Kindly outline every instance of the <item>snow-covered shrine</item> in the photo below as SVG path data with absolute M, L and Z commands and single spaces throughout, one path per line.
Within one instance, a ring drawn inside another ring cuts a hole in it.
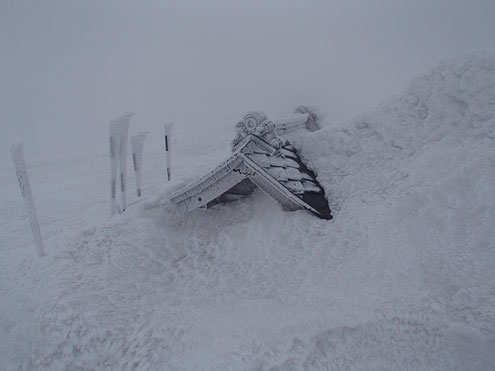
M 172 194 L 169 199 L 182 214 L 200 207 L 208 208 L 218 203 L 236 200 L 250 194 L 257 186 L 282 204 L 286 210 L 308 210 L 322 219 L 331 219 L 332 215 L 323 188 L 317 181 L 315 173 L 301 160 L 296 151 L 284 135 L 304 128 L 310 131 L 314 131 L 320 129 L 318 115 L 306 107 L 299 107 L 293 116 L 287 118 L 270 121 L 262 112 L 249 112 L 235 127 L 237 133 L 231 145 L 233 154 L 226 160 L 209 173 L 192 183 L 185 186 Z

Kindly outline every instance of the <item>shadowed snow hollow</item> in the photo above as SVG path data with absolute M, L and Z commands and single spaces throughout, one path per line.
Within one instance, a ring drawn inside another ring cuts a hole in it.
M 117 369 L 325 369 L 389 370 L 406 369 L 488 369 L 495 366 L 495 150 L 495 56 L 490 54 L 470 54 L 444 61 L 423 76 L 417 77 L 403 93 L 355 119 L 296 138 L 296 148 L 317 173 L 336 215 L 333 221 L 322 221 L 303 211 L 287 212 L 260 191 L 242 200 L 177 217 L 161 199 L 133 206 L 122 215 L 101 226 L 88 229 L 38 273 L 51 287 L 38 285 L 30 304 L 35 314 L 22 325 L 13 325 L 2 315 L 2 328 L 8 328 L 8 336 L 0 339 L 1 361 L 6 368 L 90 369 L 107 367 Z M 191 165 L 200 154 L 182 158 L 182 165 Z M 29 271 L 22 278 L 32 282 Z

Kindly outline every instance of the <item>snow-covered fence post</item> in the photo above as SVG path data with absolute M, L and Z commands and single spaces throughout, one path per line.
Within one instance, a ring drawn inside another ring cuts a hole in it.
M 135 174 L 137 195 L 139 198 L 143 192 L 141 192 L 142 174 L 143 150 L 144 140 L 148 132 L 141 132 L 131 137 L 132 158 L 133 162 L 133 166 Z
M 37 248 L 37 252 L 40 257 L 45 255 L 43 243 L 36 212 L 25 164 L 23 150 L 23 144 L 21 143 L 16 145 L 12 145 L 10 149 L 12 158 L 15 168 L 17 178 L 23 199 L 24 199 L 26 209 L 28 213 L 30 223 L 35 242 Z
M 110 141 L 111 183 L 111 216 L 118 212 L 123 212 L 127 208 L 126 191 L 126 181 L 128 134 L 129 120 L 134 114 L 135 113 L 128 112 L 120 118 L 110 121 Z M 122 203 L 120 207 L 116 202 L 117 184 L 117 174 L 119 175 L 121 198 Z
M 167 181 L 171 181 L 171 146 L 172 142 L 171 140 L 172 136 L 171 136 L 173 124 L 165 124 L 164 127 L 164 147 L 165 151 L 166 163 Z
M 116 201 L 117 187 L 117 180 L 119 165 L 119 159 L 118 153 L 120 148 L 121 134 L 121 125 L 118 120 L 110 121 L 109 151 L 110 158 L 111 178 L 110 182 L 111 188 L 110 194 L 111 196 L 111 214 L 112 216 L 121 211 Z
M 120 159 L 119 163 L 120 171 L 120 179 L 121 201 L 122 213 L 126 210 L 127 206 L 126 191 L 126 182 L 127 160 L 128 134 L 129 124 L 129 120 L 130 116 L 126 115 L 124 119 L 121 120 L 121 136 L 119 152 Z

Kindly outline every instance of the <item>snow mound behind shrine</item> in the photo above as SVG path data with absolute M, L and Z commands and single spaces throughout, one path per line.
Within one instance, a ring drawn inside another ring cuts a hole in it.
M 19 259 L 4 259 L 1 267 L 17 274 L 2 277 L 0 363 L 3 369 L 260 369 L 260 370 L 341 369 L 366 370 L 429 369 L 483 370 L 495 367 L 495 56 L 492 54 L 467 54 L 439 63 L 435 68 L 411 82 L 404 92 L 370 111 L 340 124 L 326 124 L 324 130 L 296 137 L 295 144 L 301 155 L 318 174 L 334 213 L 334 221 L 322 221 L 304 211 L 287 212 L 259 190 L 250 197 L 179 217 L 162 197 L 154 196 L 131 207 L 125 213 L 97 226 L 86 226 L 76 238 L 60 245 L 54 254 L 30 265 Z M 183 140 L 177 169 L 194 169 L 194 173 L 214 167 L 230 142 L 203 149 Z M 181 172 L 177 184 L 194 174 L 192 170 Z M 157 168 L 162 166 L 158 155 L 152 157 Z M 219 133 L 233 128 L 218 125 Z M 61 229 L 67 221 L 54 221 Z

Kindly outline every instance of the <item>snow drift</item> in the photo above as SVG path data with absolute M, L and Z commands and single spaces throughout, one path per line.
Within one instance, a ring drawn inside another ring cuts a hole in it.
M 487 369 L 495 366 L 495 178 L 495 56 L 491 54 L 468 54 L 445 61 L 413 81 L 402 94 L 353 119 L 298 138 L 295 144 L 304 158 L 317 172 L 336 216 L 332 222 L 319 220 L 306 212 L 287 212 L 259 190 L 249 198 L 178 217 L 160 197 L 130 207 L 127 212 L 101 225 L 87 228 L 72 242 L 60 246 L 55 255 L 29 265 L 14 256 L 9 246 L 9 222 L 4 218 L 1 271 L 12 273 L 2 275 L 0 318 L 0 364 L 2 369 L 233 369 L 449 369 Z M 179 166 L 190 165 L 203 154 L 184 142 Z M 224 148 L 217 146 L 200 163 L 213 167 Z M 65 219 L 53 222 L 63 230 Z M 155 168 L 164 167 L 156 157 Z

